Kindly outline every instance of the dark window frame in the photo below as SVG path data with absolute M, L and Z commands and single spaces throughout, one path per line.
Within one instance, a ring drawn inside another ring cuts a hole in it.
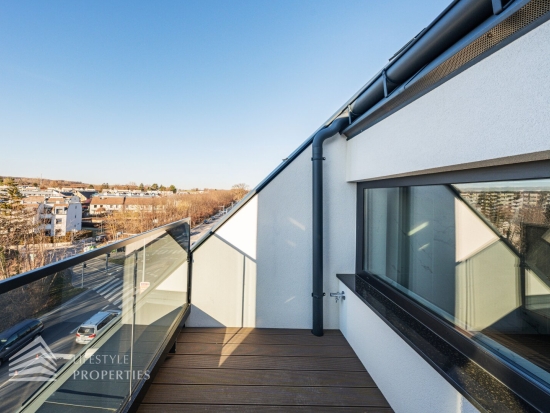
M 461 354 L 474 362 L 510 389 L 522 399 L 535 408 L 543 411 L 550 406 L 550 388 L 514 366 L 463 335 L 458 328 L 431 311 L 379 277 L 364 270 L 365 224 L 365 204 L 364 189 L 436 185 L 501 181 L 513 181 L 533 179 L 550 179 L 550 160 L 537 161 L 426 174 L 409 175 L 401 177 L 359 182 L 357 184 L 356 237 L 356 275 L 388 299 Z M 412 347 L 428 362 L 454 387 L 469 400 L 480 406 L 466 390 L 451 377 L 447 376 L 421 348 Z M 392 321 L 377 313 L 387 324 L 395 330 Z

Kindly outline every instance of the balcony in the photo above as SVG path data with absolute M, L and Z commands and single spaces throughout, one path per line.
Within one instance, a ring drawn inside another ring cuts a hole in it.
M 159 370 L 141 404 L 138 413 L 214 411 L 305 411 L 332 411 L 389 413 L 393 411 L 373 380 L 339 330 L 326 330 L 324 337 L 314 337 L 309 330 L 289 329 L 219 328 L 184 328 L 178 337 L 175 354 L 170 354 Z
M 26 302 L 15 307 L 4 306 L 1 329 L 8 344 L 2 347 L 0 401 L 2 411 L 74 412 L 95 409 L 114 411 L 169 411 L 184 411 L 228 409 L 253 410 L 270 406 L 275 409 L 300 409 L 305 406 L 318 406 L 320 411 L 341 408 L 352 411 L 392 412 L 388 403 L 339 330 L 327 330 L 323 337 L 316 337 L 305 329 L 225 328 L 182 328 L 190 313 L 189 294 L 191 284 L 189 254 L 189 222 L 184 220 L 1 282 L 0 302 Z

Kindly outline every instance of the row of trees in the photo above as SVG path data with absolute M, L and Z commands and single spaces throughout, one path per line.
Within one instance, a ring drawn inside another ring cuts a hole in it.
M 150 205 L 140 205 L 137 210 L 127 210 L 120 212 L 114 212 L 106 216 L 104 220 L 104 226 L 107 236 L 111 239 L 115 239 L 117 233 L 130 234 L 137 234 L 190 216 L 192 226 L 196 225 L 219 211 L 240 200 L 248 191 L 248 187 L 243 184 L 235 185 L 231 190 L 218 190 L 195 194 L 178 194 L 174 196 L 156 198 L 152 199 Z
M 6 196 L 0 200 L 0 279 L 2 279 L 46 265 L 56 260 L 55 250 L 51 248 L 52 238 L 46 235 L 40 228 L 42 224 L 37 218 L 37 207 L 21 203 L 22 196 L 19 191 L 16 183 L 12 181 L 8 186 Z M 214 190 L 202 193 L 190 194 L 179 194 L 168 197 L 151 198 L 152 205 L 143 205 L 133 211 L 116 212 L 104 217 L 104 227 L 109 238 L 116 239 L 116 233 L 137 234 L 190 216 L 192 227 L 220 210 L 240 200 L 248 191 L 248 187 L 244 184 L 237 184 L 230 190 Z
M 56 180 L 37 178 L 11 177 L 4 177 L 0 176 L 0 185 L 9 185 L 15 183 L 18 185 L 33 186 L 41 189 L 45 189 L 49 187 L 57 188 L 68 187 L 81 187 L 87 185 L 78 181 Z
M 109 185 L 109 183 L 102 183 L 101 185 L 85 184 L 81 182 L 59 180 L 55 180 L 35 178 L 24 178 L 2 177 L 0 175 L 0 185 L 9 185 L 14 183 L 18 185 L 27 185 L 42 189 L 51 188 L 74 187 L 86 187 L 86 189 L 100 190 L 107 189 L 132 190 L 142 190 L 140 191 L 150 190 L 171 191 L 175 193 L 177 189 L 173 184 L 167 187 L 161 184 L 159 185 L 155 183 L 151 185 L 144 185 L 142 182 L 139 186 L 134 182 L 130 182 L 127 184 L 121 184 Z
M 141 183 L 139 185 L 134 182 L 130 182 L 126 184 L 114 184 L 110 185 L 109 183 L 95 184 L 88 184 L 77 181 L 56 180 L 37 178 L 0 177 L 0 186 L 15 183 L 18 185 L 27 185 L 42 189 L 51 188 L 59 188 L 66 187 L 68 188 L 83 187 L 87 189 L 100 191 L 106 189 L 131 190 L 137 190 L 146 191 L 150 190 L 155 191 L 169 191 L 176 193 L 178 188 L 174 185 L 165 186 L 161 184 L 154 183 L 150 185 Z M 191 191 L 198 191 L 198 187 L 190 190 Z M 246 184 L 238 184 L 242 186 Z
M 120 185 L 118 184 L 110 186 L 107 182 L 100 185 L 95 186 L 90 184 L 88 187 L 90 189 L 98 189 L 102 190 L 107 189 L 130 190 L 136 190 L 145 191 L 149 190 L 156 191 L 170 191 L 176 193 L 177 189 L 174 185 L 170 185 L 168 188 L 163 185 L 159 185 L 155 183 L 151 185 L 145 185 L 141 182 L 138 187 L 134 182 L 129 182 L 131 183 Z

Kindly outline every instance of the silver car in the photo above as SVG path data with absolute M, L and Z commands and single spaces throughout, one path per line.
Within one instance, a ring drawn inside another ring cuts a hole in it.
M 96 314 L 89 319 L 80 326 L 77 331 L 76 336 L 76 343 L 81 344 L 87 344 L 94 340 L 101 329 L 105 327 L 108 323 L 120 315 L 120 311 L 101 311 Z

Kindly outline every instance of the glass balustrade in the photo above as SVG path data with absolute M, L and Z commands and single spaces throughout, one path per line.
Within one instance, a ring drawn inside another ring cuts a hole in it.
M 188 280 L 189 220 L 184 220 L 154 230 L 1 282 L 0 293 L 0 412 L 44 412 L 117 411 L 130 399 L 138 387 L 148 378 L 153 364 L 167 342 L 167 338 L 188 307 Z

